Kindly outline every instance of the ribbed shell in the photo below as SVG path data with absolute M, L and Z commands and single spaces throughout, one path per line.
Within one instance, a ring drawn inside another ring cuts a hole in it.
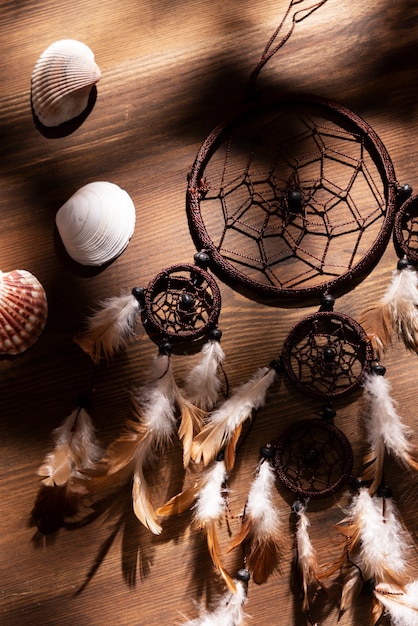
M 94 54 L 88 46 L 76 40 L 66 39 L 55 42 L 44 51 L 35 65 L 32 75 L 32 85 L 31 90 L 32 104 L 35 115 L 44 126 L 53 127 L 75 118 L 87 108 L 90 93 L 93 86 L 101 77 L 101 72 L 94 60 Z
M 35 343 L 45 326 L 48 312 L 47 298 L 43 287 L 36 277 L 26 270 L 16 270 L 6 273 L 0 272 L 0 354 L 15 355 L 25 351 Z
M 128 244 L 133 234 L 136 220 L 136 213 L 134 204 L 128 193 L 116 184 L 104 181 L 98 181 L 87 184 L 76 191 L 58 211 L 56 215 L 56 225 L 63 244 L 70 257 L 80 264 L 87 266 L 100 266 L 112 260 L 121 254 Z

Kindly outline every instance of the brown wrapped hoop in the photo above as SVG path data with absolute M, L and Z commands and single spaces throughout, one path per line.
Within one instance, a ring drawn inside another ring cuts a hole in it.
M 150 283 L 145 291 L 144 298 L 144 323 L 152 328 L 160 337 L 170 341 L 191 340 L 199 339 L 216 327 L 221 307 L 221 295 L 217 283 L 209 273 L 197 265 L 185 264 L 175 264 L 158 273 Z
M 415 194 L 405 201 L 396 215 L 394 227 L 394 234 L 396 243 L 399 248 L 407 258 L 411 264 L 418 265 L 418 194 Z
M 322 311 L 307 316 L 294 326 L 288 335 L 284 343 L 282 357 L 283 364 L 286 372 L 291 381 L 304 393 L 317 398 L 330 400 L 348 395 L 354 391 L 360 386 L 364 373 L 370 365 L 372 358 L 372 353 L 370 343 L 365 332 L 359 324 L 347 315 L 330 311 Z
M 397 187 L 392 163 L 384 146 L 374 131 L 365 121 L 348 109 L 331 101 L 312 97 L 292 97 L 276 103 L 249 107 L 233 120 L 219 125 L 205 140 L 197 155 L 189 177 L 187 191 L 187 208 L 191 232 L 199 249 L 206 249 L 216 270 L 233 286 L 254 294 L 271 297 L 278 302 L 315 296 L 329 290 L 346 289 L 368 272 L 381 256 L 390 236 L 395 212 Z
M 275 446 L 274 466 L 277 477 L 287 488 L 300 497 L 309 498 L 323 498 L 334 494 L 350 479 L 353 465 L 353 455 L 349 441 L 342 432 L 332 424 L 319 419 L 309 419 L 299 421 L 292 425 L 282 433 Z

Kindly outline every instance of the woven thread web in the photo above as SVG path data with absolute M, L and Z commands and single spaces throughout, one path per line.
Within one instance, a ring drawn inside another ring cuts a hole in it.
M 345 394 L 356 388 L 364 370 L 367 360 L 367 344 L 364 339 L 353 326 L 350 318 L 336 314 L 314 316 L 298 324 L 285 347 L 288 372 L 295 383 L 308 393 L 326 398 Z
M 151 322 L 162 335 L 179 338 L 189 335 L 198 335 L 209 323 L 214 314 L 214 308 L 216 304 L 216 297 L 209 282 L 199 273 L 185 269 L 176 269 L 171 272 L 167 271 L 158 276 L 151 288 L 148 295 L 148 314 Z
M 204 173 L 210 191 L 200 200 L 200 213 L 209 238 L 225 260 L 252 280 L 283 289 L 303 289 L 329 282 L 351 271 L 370 248 L 378 236 L 386 211 L 385 183 L 373 156 L 369 153 L 367 136 L 338 116 L 330 120 L 316 109 L 293 105 L 282 107 L 264 116 L 247 119 L 232 128 L 226 140 L 212 155 Z
M 308 494 L 313 497 L 327 491 L 332 491 L 334 487 L 341 479 L 347 465 L 347 456 L 344 444 L 338 435 L 338 431 L 326 428 L 316 420 L 310 420 L 297 425 L 292 431 L 287 433 L 281 449 L 280 460 L 280 479 L 284 478 L 287 485 L 294 492 Z

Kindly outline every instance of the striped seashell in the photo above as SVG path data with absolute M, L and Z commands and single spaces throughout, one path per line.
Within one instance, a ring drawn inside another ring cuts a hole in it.
M 36 277 L 26 270 L 15 270 L 6 273 L 0 272 L 0 355 L 15 355 L 23 352 L 33 345 L 37 340 L 45 326 L 48 312 L 47 298 L 43 287 Z
M 43 126 L 54 127 L 77 117 L 83 113 L 87 107 L 91 90 L 94 84 L 98 82 L 101 77 L 101 72 L 94 60 L 94 55 L 88 46 L 76 40 L 66 39 L 51 44 L 42 54 L 35 65 L 32 75 L 31 94 L 33 111 Z
M 87 184 L 74 193 L 57 212 L 55 221 L 60 236 L 65 249 L 69 256 L 78 263 L 85 266 L 100 266 L 106 264 L 120 255 L 128 244 L 133 234 L 136 220 L 136 213 L 134 204 L 128 193 L 116 184 L 104 181 L 95 181 Z

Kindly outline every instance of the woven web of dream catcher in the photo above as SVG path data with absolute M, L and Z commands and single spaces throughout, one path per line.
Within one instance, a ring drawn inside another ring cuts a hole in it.
M 216 325 L 219 313 L 221 296 L 215 280 L 206 271 L 195 265 L 180 264 L 171 266 L 156 275 L 149 285 L 145 293 L 145 313 L 146 321 L 161 336 L 172 340 L 193 339 L 199 337 Z
M 370 361 L 370 346 L 365 333 L 355 320 L 340 313 L 328 312 L 319 312 L 306 317 L 294 327 L 288 336 L 284 344 L 282 356 L 285 368 L 289 377 L 303 392 L 315 397 L 326 399 L 345 396 L 357 389 L 361 382 L 362 376 Z
M 321 100 L 308 99 L 304 101 L 286 102 L 252 111 L 231 123 L 219 127 L 209 136 L 199 152 L 190 176 L 188 192 L 188 207 L 192 231 L 200 247 L 208 250 L 216 266 L 234 281 L 265 293 L 299 295 L 341 285 L 361 275 L 378 259 L 388 240 L 394 214 L 394 172 L 389 156 L 377 136 L 365 122 L 343 107 Z
M 306 497 L 324 497 L 338 490 L 350 475 L 352 468 L 352 455 L 350 445 L 343 433 L 322 420 L 310 419 L 293 425 L 283 433 L 276 445 L 275 469 L 283 483 L 293 492 Z

